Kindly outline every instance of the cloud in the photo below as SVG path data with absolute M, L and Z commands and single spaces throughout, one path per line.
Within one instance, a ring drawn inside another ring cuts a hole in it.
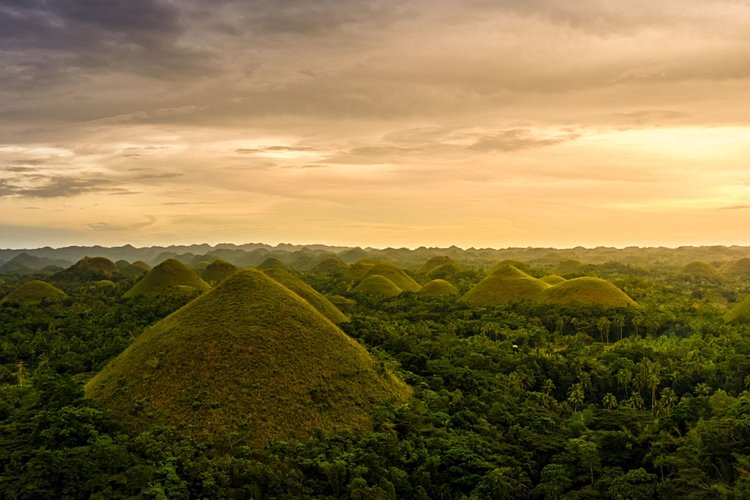
M 533 135 L 529 130 L 521 129 L 509 129 L 496 134 L 483 137 L 479 139 L 470 146 L 469 149 L 480 152 L 503 152 L 507 153 L 550 146 L 574 140 L 579 136 L 572 133 L 550 137 L 538 137 Z
M 89 224 L 86 226 L 95 231 L 115 232 L 122 231 L 133 231 L 146 228 L 152 226 L 157 222 L 157 218 L 152 216 L 147 216 L 147 221 L 128 224 L 113 224 L 105 222 L 98 222 Z
M 10 196 L 36 198 L 51 198 L 70 197 L 92 192 L 102 192 L 115 195 L 133 194 L 130 190 L 121 187 L 115 186 L 112 180 L 96 177 L 53 176 L 49 175 L 34 174 L 34 175 L 21 177 L 14 179 L 0 179 L 0 197 Z

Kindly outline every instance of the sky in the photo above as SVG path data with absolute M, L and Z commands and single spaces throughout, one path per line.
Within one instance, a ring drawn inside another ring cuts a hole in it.
M 468 247 L 750 244 L 750 0 L 576 0 L 401 0 L 0 0 L 0 248 L 103 244 L 161 245 L 209 242 L 321 243 L 381 247 L 451 246 Z

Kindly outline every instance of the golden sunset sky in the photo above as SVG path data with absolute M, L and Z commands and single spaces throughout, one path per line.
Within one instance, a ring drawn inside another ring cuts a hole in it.
M 370 246 L 457 246 L 461 247 L 736 244 L 750 244 L 750 2 L 743 0 L 622 1 L 488 0 L 460 1 L 271 0 L 259 1 L 211 0 L 3 0 L 0 4 L 0 247 L 10 248 L 80 244 L 141 245 L 205 242 L 321 243 Z

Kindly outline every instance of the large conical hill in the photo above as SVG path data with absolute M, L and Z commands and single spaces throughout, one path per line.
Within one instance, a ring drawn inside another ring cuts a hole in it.
M 170 291 L 184 291 L 189 292 L 195 290 L 202 292 L 208 291 L 211 287 L 193 271 L 188 268 L 182 263 L 175 259 L 168 259 L 150 270 L 149 272 L 123 295 L 124 298 L 129 298 L 146 295 L 154 295 Z
M 424 284 L 419 293 L 424 296 L 431 297 L 438 297 L 455 296 L 459 294 L 459 290 L 454 285 L 447 281 L 442 279 L 436 279 Z
M 473 305 L 486 306 L 502 305 L 521 301 L 532 300 L 550 285 L 521 271 L 509 263 L 496 268 L 486 277 L 461 297 L 462 301 Z
M 77 262 L 72 266 L 54 275 L 54 279 L 58 281 L 69 282 L 84 282 L 104 280 L 108 280 L 119 273 L 119 269 L 115 263 L 108 259 L 103 257 L 90 257 L 86 256 Z
M 410 397 L 410 389 L 393 374 L 376 364 L 367 351 L 292 291 L 257 270 L 242 270 L 136 337 L 131 346 L 112 361 L 86 385 L 86 394 L 125 418 L 135 430 L 162 424 L 171 425 L 190 435 L 220 441 L 231 433 L 234 440 L 261 447 L 272 440 L 310 438 L 318 432 L 328 434 L 347 429 L 370 431 L 371 413 L 376 406 L 389 402 L 404 402 Z
M 32 280 L 21 285 L 1 300 L 0 304 L 9 303 L 28 305 L 36 305 L 45 300 L 50 302 L 64 299 L 66 295 L 63 291 L 46 282 L 39 280 Z
M 422 287 L 410 276 L 404 271 L 393 264 L 385 263 L 380 263 L 369 269 L 365 275 L 365 277 L 379 275 L 387 278 L 388 279 L 403 291 L 418 292 Z
M 628 295 L 611 283 L 603 279 L 592 277 L 582 277 L 565 281 L 544 290 L 536 299 L 539 303 L 564 305 L 573 304 L 596 305 L 606 308 L 637 306 L 635 302 Z
M 277 267 L 269 267 L 261 271 L 294 292 L 301 297 L 331 321 L 336 324 L 349 321 L 349 318 L 324 296 L 301 279 L 287 270 Z
M 379 275 L 372 275 L 361 281 L 353 290 L 354 293 L 374 299 L 382 299 L 394 297 L 402 293 L 401 289 L 386 277 Z
M 724 315 L 724 320 L 729 323 L 750 323 L 750 297 L 747 297 L 742 301 L 737 304 Z

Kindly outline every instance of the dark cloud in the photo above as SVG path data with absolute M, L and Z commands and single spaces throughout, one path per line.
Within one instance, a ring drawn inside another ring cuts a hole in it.
M 37 198 L 47 198 L 70 197 L 92 192 L 105 192 L 109 194 L 133 194 L 130 190 L 116 186 L 110 179 L 63 176 L 51 176 L 39 174 L 12 179 L 0 179 L 0 197 L 11 196 Z
M 472 144 L 469 149 L 479 152 L 512 152 L 550 146 L 574 140 L 578 137 L 572 133 L 568 134 L 542 138 L 534 136 L 529 130 L 521 129 L 509 129 L 493 135 L 489 135 L 481 138 Z

